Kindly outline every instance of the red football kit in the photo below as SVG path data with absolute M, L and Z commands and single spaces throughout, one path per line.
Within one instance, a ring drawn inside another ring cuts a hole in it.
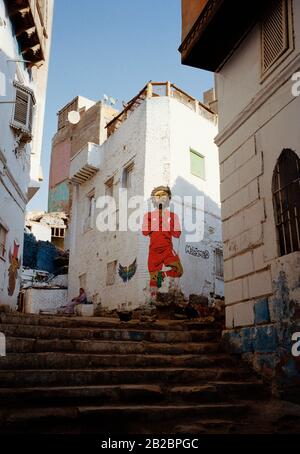
M 172 237 L 179 238 L 181 234 L 181 230 L 178 216 L 174 213 L 167 210 L 158 210 L 146 213 L 143 220 L 142 233 L 146 236 L 150 235 L 150 241 L 148 261 L 148 269 L 150 273 L 162 270 L 163 265 L 167 266 L 175 262 L 180 261 L 179 257 L 173 249 L 172 241 Z M 171 277 L 178 277 L 177 271 L 170 270 L 165 273 Z M 151 280 L 150 285 L 155 285 Z

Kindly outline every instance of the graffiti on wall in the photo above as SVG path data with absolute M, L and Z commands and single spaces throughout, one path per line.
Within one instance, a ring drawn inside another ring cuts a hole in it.
M 196 247 L 195 247 L 188 244 L 185 247 L 185 252 L 190 255 L 197 256 L 195 257 L 200 257 L 204 259 L 209 259 L 210 255 L 208 250 L 201 250 Z
M 10 265 L 8 271 L 8 277 L 9 275 L 8 284 L 8 295 L 12 297 L 15 291 L 16 283 L 18 276 L 18 271 L 20 267 L 20 258 L 18 257 L 19 251 L 19 245 L 14 240 L 13 252 L 9 251 L 9 259 Z
M 135 259 L 133 263 L 132 263 L 128 266 L 122 266 L 120 263 L 118 269 L 118 273 L 121 278 L 124 281 L 122 282 L 127 282 L 135 275 L 137 268 L 137 259 Z
M 166 277 L 179 278 L 183 274 L 183 270 L 179 256 L 173 249 L 172 238 L 179 238 L 181 234 L 181 229 L 178 216 L 173 212 L 168 209 L 171 198 L 171 191 L 169 187 L 160 186 L 153 189 L 151 196 L 152 202 L 155 209 L 149 212 L 144 215 L 142 231 L 143 235 L 150 237 L 148 260 L 148 269 L 150 276 L 150 283 L 151 293 L 154 295 L 157 289 L 161 287 L 163 281 Z M 163 265 L 171 269 L 162 272 Z

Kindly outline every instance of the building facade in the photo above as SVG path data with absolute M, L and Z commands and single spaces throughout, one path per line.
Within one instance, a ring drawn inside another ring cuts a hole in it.
M 182 42 L 180 49 L 183 64 L 214 71 L 219 115 L 219 132 L 214 141 L 219 146 L 224 253 L 225 298 L 226 304 L 226 331 L 224 335 L 231 345 L 268 378 L 276 378 L 278 385 L 300 384 L 300 355 L 293 344 L 300 336 L 300 222 L 299 218 L 300 202 L 300 138 L 299 123 L 300 101 L 300 3 L 294 0 L 271 0 L 264 2 L 247 2 L 215 1 L 197 2 L 199 9 L 191 11 L 188 6 L 190 2 L 183 0 Z M 185 18 L 187 9 L 191 15 Z
M 20 270 L 22 258 L 25 213 L 26 205 L 39 188 L 42 177 L 40 162 L 45 103 L 53 10 L 53 0 L 34 1 L 30 0 L 20 0 L 15 2 L 0 0 L 0 40 L 1 44 L 0 55 L 0 303 L 15 307 L 20 283 Z
M 168 293 L 171 285 L 187 297 L 191 294 L 212 295 L 223 295 L 222 254 L 219 190 L 218 183 L 219 175 L 217 149 L 212 140 L 217 131 L 215 114 L 208 108 L 172 84 L 168 82 L 163 84 L 150 83 L 132 100 L 127 104 L 126 108 L 107 125 L 108 139 L 100 145 L 89 143 L 71 159 L 70 172 L 73 188 L 70 241 L 69 298 L 77 294 L 79 287 L 85 288 L 90 299 L 109 309 L 124 307 L 128 309 L 144 305 L 149 297 L 149 275 L 147 265 L 149 245 L 149 238 L 142 234 L 142 220 L 144 211 L 154 209 L 149 202 L 153 188 L 162 185 L 169 186 L 172 192 L 172 210 L 179 213 L 185 209 L 185 219 L 181 219 L 182 237 L 173 240 L 173 247 L 180 258 L 184 272 L 181 278 L 167 279 L 160 290 Z M 102 199 L 104 195 L 112 197 L 113 201 L 110 211 L 112 222 L 105 232 Z M 136 201 L 132 200 L 132 196 L 139 196 L 142 202 L 136 223 L 131 224 L 135 219 Z M 194 217 L 199 221 L 195 234 L 189 226 Z M 129 219 L 124 221 L 123 202 Z M 195 202 L 198 195 L 200 206 Z M 127 210 L 126 197 L 129 202 Z
M 78 96 L 69 103 L 58 112 L 58 120 L 57 131 L 52 141 L 51 164 L 50 164 L 49 187 L 48 212 L 56 212 L 60 211 L 69 214 L 70 212 L 72 196 L 69 180 L 70 160 L 89 141 L 96 144 L 101 144 L 107 137 L 106 125 L 118 112 L 112 107 L 100 101 L 96 102 L 80 96 Z

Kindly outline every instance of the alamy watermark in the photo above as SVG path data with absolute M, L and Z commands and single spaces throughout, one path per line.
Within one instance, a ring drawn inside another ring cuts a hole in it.
M 161 219 L 157 207 L 153 207 L 150 200 L 145 200 L 143 196 L 136 195 L 129 198 L 127 189 L 119 189 L 118 203 L 114 197 L 106 195 L 98 197 L 95 203 L 96 212 L 95 223 L 97 230 L 101 232 L 127 231 L 136 232 L 143 230 L 146 228 L 152 231 L 163 231 L 163 232 L 180 230 L 185 232 L 185 238 L 187 242 L 198 242 L 202 240 L 204 236 L 204 196 L 173 196 L 166 206 L 164 206 L 161 212 Z M 172 226 L 172 219 L 168 214 L 173 211 L 176 215 L 176 222 Z
M 300 71 L 295 73 L 294 73 L 291 79 L 292 79 L 293 83 L 294 82 L 292 86 L 292 95 L 296 97 L 300 95 Z
M 0 332 L 0 357 L 6 356 L 6 338 L 4 333 Z
M 295 358 L 296 357 L 300 356 L 300 332 L 294 332 L 292 336 L 292 342 L 295 342 L 292 347 L 292 354 Z

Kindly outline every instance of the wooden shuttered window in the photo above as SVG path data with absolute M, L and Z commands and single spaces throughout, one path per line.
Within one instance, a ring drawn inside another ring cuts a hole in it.
M 29 133 L 32 133 L 33 119 L 33 112 L 35 101 L 35 99 L 32 91 L 29 89 L 20 85 L 21 84 L 14 83 L 16 90 L 16 94 L 14 108 L 12 126 L 24 130 Z
M 273 0 L 264 17 L 261 24 L 262 44 L 262 72 L 263 74 L 271 68 L 277 61 L 291 46 L 290 31 L 291 24 L 289 8 L 289 0 Z

